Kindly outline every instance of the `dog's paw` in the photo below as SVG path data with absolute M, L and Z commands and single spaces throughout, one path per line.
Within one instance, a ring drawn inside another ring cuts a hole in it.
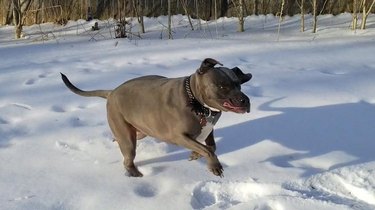
M 131 177 L 143 177 L 143 174 L 135 167 L 131 167 L 133 168 L 126 168 L 127 172 L 127 175 Z
M 196 160 L 202 157 L 203 156 L 198 153 L 194 151 L 193 151 L 190 156 L 189 159 L 189 161 Z
M 223 168 L 221 165 L 217 167 L 214 167 L 210 168 L 210 170 L 214 175 L 219 176 L 221 177 L 219 178 L 223 178 L 224 176 L 224 172 L 223 174 L 224 170 Z
M 213 174 L 222 178 L 224 177 L 223 170 L 224 172 L 224 170 L 221 164 L 219 163 L 221 162 L 216 162 L 218 163 L 210 164 L 209 165 L 209 171 L 213 173 Z

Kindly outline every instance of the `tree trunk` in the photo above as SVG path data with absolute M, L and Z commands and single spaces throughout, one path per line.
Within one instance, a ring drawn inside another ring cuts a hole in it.
M 362 11 L 362 17 L 361 28 L 363 31 L 366 27 L 367 16 L 366 7 L 366 0 L 363 0 Z
M 143 10 L 141 5 L 140 4 L 139 0 L 133 0 L 132 2 L 135 15 L 137 18 L 137 20 L 140 26 L 139 31 L 141 33 L 145 33 L 144 21 L 143 16 Z M 124 19 L 125 21 L 125 16 Z
M 301 18 L 301 26 L 300 31 L 303 32 L 305 31 L 305 17 L 304 8 L 305 0 L 301 0 L 300 6 Z
M 228 1 L 226 0 L 221 0 L 220 13 L 220 17 L 222 17 L 226 16 L 228 8 Z
M 199 7 L 198 0 L 195 0 L 196 14 L 195 14 L 198 19 L 198 29 L 200 30 L 202 29 L 201 25 L 202 27 L 201 22 L 201 18 L 199 14 Z
M 6 14 L 5 7 L 5 2 L 1 1 L 0 0 L 1 4 L 0 5 L 2 9 L 1 14 L 1 20 L 0 25 L 1 25 L 5 24 L 4 17 L 6 17 L 5 12 Z
M 366 24 L 368 16 L 370 13 L 375 3 L 375 0 L 373 0 L 369 8 L 367 10 L 366 7 L 366 0 L 363 0 L 363 12 L 362 16 L 361 29 L 364 30 L 366 29 Z
M 244 4 L 244 0 L 239 0 L 239 7 L 238 11 L 239 13 L 238 17 L 239 21 L 238 28 L 238 32 L 244 32 L 244 8 L 243 10 Z
M 21 38 L 23 23 L 24 15 L 27 11 L 29 8 L 31 4 L 31 0 L 12 0 L 13 8 L 13 20 L 15 28 L 15 38 L 17 39 Z
M 313 33 L 316 33 L 317 31 L 317 0 L 313 0 L 312 2 L 313 6 L 312 4 L 313 8 Z
M 169 39 L 173 39 L 172 35 L 171 22 L 171 0 L 168 0 L 168 37 Z
M 145 33 L 144 18 L 143 13 L 144 15 L 144 5 L 140 4 L 139 5 L 140 10 L 139 8 L 139 13 L 138 15 L 139 21 L 141 28 L 140 27 L 141 33 Z
M 188 18 L 189 23 L 192 31 L 193 29 L 194 31 L 194 29 L 191 19 L 190 14 L 187 7 L 188 7 L 187 2 L 187 0 L 182 0 L 182 6 L 184 10 L 185 14 Z
M 279 23 L 278 28 L 277 41 L 279 41 L 280 29 L 283 16 L 283 12 L 285 3 L 285 0 L 282 0 L 280 11 L 279 16 Z
M 42 8 L 41 15 L 42 13 L 41 17 L 42 16 L 41 20 L 42 18 L 41 23 L 45 23 L 46 22 L 45 17 L 45 10 L 44 12 L 45 8 L 45 5 L 43 0 L 42 3 Z
M 254 6 L 253 9 L 253 13 L 254 15 L 258 15 L 258 0 L 254 0 L 254 4 L 253 2 Z
M 214 0 L 214 18 L 216 22 L 218 18 L 218 16 L 217 13 L 218 15 L 217 10 L 217 0 Z
M 358 17 L 357 10 L 357 0 L 353 0 L 353 6 L 352 21 L 352 30 L 356 30 L 357 28 Z
M 21 38 L 22 28 L 23 26 L 22 21 L 23 17 L 22 19 L 21 2 L 18 0 L 12 0 L 13 6 L 13 19 L 15 27 L 15 38 L 17 39 Z
M 5 20 L 4 25 L 8 24 L 12 24 L 11 23 L 13 19 L 12 3 L 13 2 L 6 2 L 8 3 L 7 8 L 4 9 L 7 9 L 5 15 Z

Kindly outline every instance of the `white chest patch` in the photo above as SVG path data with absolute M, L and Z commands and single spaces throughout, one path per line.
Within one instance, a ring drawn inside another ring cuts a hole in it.
M 220 112 L 213 115 L 211 115 L 203 119 L 206 121 L 206 122 L 204 126 L 202 126 L 201 132 L 196 138 L 196 140 L 202 143 L 205 142 L 206 139 L 212 131 L 214 126 L 217 122 L 219 119 L 221 115 L 221 112 Z
M 202 128 L 201 132 L 199 136 L 197 136 L 196 140 L 202 143 L 204 142 L 213 129 L 214 125 L 214 124 L 210 122 L 206 122 L 208 123 L 204 126 Z

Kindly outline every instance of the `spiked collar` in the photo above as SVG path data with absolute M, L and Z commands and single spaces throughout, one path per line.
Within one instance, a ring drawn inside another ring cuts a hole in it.
M 188 106 L 191 106 L 191 111 L 194 111 L 196 114 L 197 115 L 203 118 L 214 117 L 218 114 L 222 112 L 220 111 L 216 111 L 209 108 L 200 103 L 194 96 L 193 92 L 192 92 L 190 84 L 191 76 L 184 78 L 184 84 L 186 93 L 188 97 Z

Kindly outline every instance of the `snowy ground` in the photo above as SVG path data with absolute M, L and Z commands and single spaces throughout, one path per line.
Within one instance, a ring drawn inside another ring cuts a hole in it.
M 7 25 L 0 28 L 0 209 L 165 209 L 246 209 L 269 210 L 330 210 L 347 209 L 366 210 L 375 209 L 375 34 L 375 15 L 370 16 L 367 30 L 349 31 L 351 14 L 344 15 L 320 17 L 318 33 L 313 35 L 310 28 L 304 33 L 299 32 L 299 17 L 286 17 L 282 23 L 279 42 L 277 36 L 277 19 L 272 16 L 247 17 L 245 34 L 235 32 L 237 19 L 221 19 L 216 22 L 202 23 L 202 30 L 190 31 L 186 17 L 178 16 L 174 18 L 174 40 L 166 40 L 167 35 L 160 22 L 166 22 L 165 18 L 146 19 L 146 34 L 142 35 L 143 39 L 112 39 L 108 21 L 100 22 L 101 31 L 89 41 L 95 33 L 88 30 L 94 23 L 71 22 L 65 27 L 48 25 L 25 27 L 25 39 L 13 41 L 13 28 Z M 205 57 L 213 57 L 229 67 L 238 67 L 253 74 L 253 79 L 243 86 L 243 90 L 252 100 L 252 113 L 242 115 L 225 113 L 219 121 L 216 132 L 218 157 L 224 166 L 224 178 L 216 177 L 206 170 L 205 160 L 187 162 L 189 151 L 148 137 L 138 143 L 136 162 L 144 178 L 132 178 L 125 176 L 120 151 L 112 139 L 106 120 L 105 101 L 99 98 L 85 98 L 72 94 L 62 83 L 59 72 L 63 72 L 78 86 L 84 89 L 112 89 L 126 80 L 143 75 L 156 74 L 172 77 L 184 76 L 193 73 Z M 306 25 L 312 25 L 309 16 Z M 41 31 L 49 36 L 41 37 Z

